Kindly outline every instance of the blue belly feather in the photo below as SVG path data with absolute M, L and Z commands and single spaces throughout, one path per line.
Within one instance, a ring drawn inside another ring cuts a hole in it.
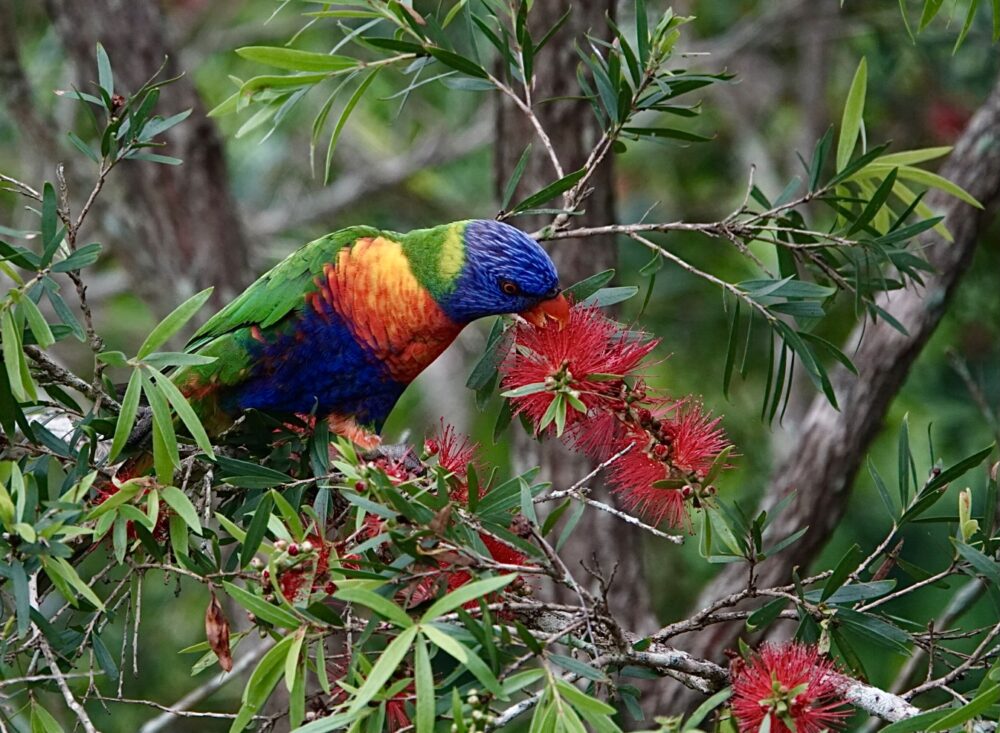
M 322 418 L 332 414 L 354 417 L 358 423 L 379 430 L 407 385 L 394 380 L 369 349 L 359 344 L 338 314 L 325 301 L 319 300 L 325 310 L 322 316 L 313 308 L 306 306 L 294 312 L 287 320 L 263 331 L 264 342 L 248 339 L 252 354 L 253 371 L 247 379 L 222 399 L 239 410 L 253 409 L 281 413 L 315 414 Z

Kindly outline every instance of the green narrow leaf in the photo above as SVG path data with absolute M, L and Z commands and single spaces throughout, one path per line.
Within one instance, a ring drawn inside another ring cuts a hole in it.
M 842 557 L 825 584 L 820 597 L 820 602 L 826 601 L 831 596 L 839 589 L 857 567 L 863 555 L 859 544 L 854 544 Z
M 724 367 L 723 386 L 723 395 L 727 400 L 729 397 L 729 391 L 735 360 L 737 344 L 737 332 L 739 323 L 740 307 L 740 303 L 737 299 L 730 325 L 728 337 L 728 342 L 726 358 Z
M 326 666 L 325 653 L 324 649 L 325 643 L 325 638 L 320 638 L 315 645 L 315 663 L 317 678 L 321 688 L 325 694 L 331 695 L 331 687 Z
M 55 339 L 49 326 L 44 317 L 30 296 L 24 296 L 19 300 L 19 304 L 22 309 L 37 343 L 42 349 L 47 348 L 55 343 Z
M 58 227 L 57 199 L 55 190 L 51 183 L 45 182 L 43 189 L 41 231 L 43 250 L 48 254 L 52 244 L 56 239 Z M 47 265 L 51 258 L 51 253 L 47 258 L 43 258 L 42 264 Z
M 978 573 L 983 575 L 985 579 L 995 587 L 1000 587 L 1000 564 L 999 564 L 974 548 L 962 542 L 954 541 L 959 553 Z
M 171 515 L 168 520 L 168 527 L 171 544 L 172 549 L 177 556 L 185 558 L 189 556 L 189 537 L 186 523 L 178 515 Z
M 958 51 L 966 38 L 970 29 L 978 8 L 979 0 L 970 0 L 963 26 L 952 50 L 953 55 Z
M 240 567 L 246 567 L 259 548 L 267 528 L 273 501 L 269 493 L 264 495 L 255 509 L 243 543 L 240 556 Z
M 435 709 L 435 689 L 433 673 L 426 642 L 423 636 L 418 636 L 416 640 L 415 652 L 414 673 L 417 700 L 416 705 L 416 733 L 434 733 Z
M 128 383 L 122 403 L 122 407 L 117 420 L 112 444 L 108 458 L 109 462 L 114 461 L 124 447 L 133 428 L 139 404 L 141 385 L 141 374 L 138 369 L 133 371 Z
M 831 126 L 817 143 L 815 147 L 809 170 L 809 191 L 815 191 L 818 186 L 830 150 L 832 146 L 833 136 L 833 127 Z
M 353 57 L 311 52 L 282 47 L 255 46 L 236 48 L 236 54 L 246 59 L 278 68 L 295 71 L 322 72 L 341 72 L 359 67 L 359 61 Z
M 160 489 L 160 494 L 164 500 L 184 521 L 199 537 L 202 533 L 202 527 L 198 517 L 196 509 L 188 497 L 178 488 L 171 486 L 167 486 Z
M 513 170 L 510 178 L 505 187 L 501 204 L 501 211 L 506 211 L 529 160 L 532 146 L 529 141 Z
M 862 57 L 854 76 L 846 101 L 842 117 L 840 134 L 838 141 L 836 160 L 836 168 L 838 172 L 844 169 L 851 157 L 856 145 L 861 129 L 867 85 L 867 63 L 866 58 Z
M 901 506 L 906 507 L 909 501 L 910 492 L 909 489 L 909 481 L 910 475 L 909 466 L 912 459 L 909 445 L 908 424 L 908 413 L 902 419 L 898 438 L 897 457 L 897 473 Z
M 299 660 L 307 626 L 302 626 L 294 635 L 284 662 L 284 675 L 286 688 L 290 693 L 294 690 L 298 676 Z
M 493 674 L 482 659 L 457 640 L 450 636 L 434 625 L 429 625 L 420 627 L 430 641 L 463 665 L 492 693 L 499 696 L 503 695 L 502 689 Z
M 982 714 L 1000 698 L 1000 685 L 993 685 L 979 694 L 972 700 L 958 709 L 949 712 L 925 729 L 930 733 L 949 730 Z
M 91 635 L 91 643 L 95 658 L 99 666 L 107 678 L 115 682 L 118 680 L 119 674 L 117 666 L 110 652 L 105 644 L 98 634 Z
M 333 597 L 346 602 L 356 603 L 371 609 L 384 619 L 403 628 L 408 628 L 413 625 L 413 621 L 402 608 L 389 599 L 379 595 L 370 589 L 359 587 L 351 587 L 338 590 Z
M 899 169 L 893 167 L 868 202 L 860 214 L 847 231 L 845 236 L 849 237 L 866 226 L 874 219 L 889 198 L 896 181 Z
M 622 302 L 635 296 L 638 292 L 638 287 L 634 286 L 622 286 L 618 287 L 603 288 L 581 302 L 582 306 L 594 306 L 602 308 Z
M 329 184 L 334 150 L 346 123 L 355 108 L 383 67 L 376 67 L 359 85 L 346 104 L 333 130 L 327 149 L 324 171 L 324 185 Z
M 895 517 L 895 508 L 891 499 L 887 488 L 881 476 L 878 472 L 869 455 L 867 461 L 869 472 L 876 486 L 878 492 L 890 517 Z
M 703 720 L 707 717 L 710 712 L 724 703 L 729 699 L 732 694 L 732 689 L 727 688 L 716 693 L 702 703 L 690 716 L 685 722 L 682 729 L 682 733 L 696 729 Z
M 83 581 L 72 566 L 65 558 L 58 557 L 43 558 L 43 564 L 47 568 L 58 567 L 58 574 L 94 606 L 101 611 L 104 612 L 104 605 L 88 584 Z M 67 600 L 76 605 L 76 598 L 67 598 Z
M 206 454 L 209 458 L 214 460 L 215 454 L 209 438 L 197 415 L 184 396 L 172 381 L 152 366 L 147 366 L 160 390 L 164 393 L 166 398 L 197 444 Z
M 943 4 L 944 0 L 925 0 L 918 27 L 918 32 L 922 32 L 936 16 Z
M 356 713 L 366 706 L 379 693 L 395 671 L 409 651 L 419 631 L 419 627 L 415 625 L 402 631 L 385 649 L 379 656 L 364 683 L 351 700 L 349 711 Z
M 911 166 L 900 166 L 898 174 L 900 178 L 911 180 L 923 185 L 941 190 L 978 209 L 982 209 L 983 205 L 970 194 L 958 185 L 935 173 Z M 876 171 L 880 171 L 880 164 L 869 167 Z
M 579 169 L 548 185 L 539 191 L 526 198 L 511 208 L 511 212 L 514 213 L 532 208 L 545 203 L 567 191 L 575 185 L 586 173 L 586 169 Z
M 646 12 L 645 0 L 635 0 L 635 15 L 637 47 L 640 64 L 645 68 L 649 57 L 649 47 L 650 43 L 649 36 L 647 10 Z
M 777 618 L 788 602 L 788 599 L 780 598 L 769 602 L 757 609 L 747 617 L 745 624 L 748 631 L 754 631 L 759 628 L 768 625 Z
M 214 288 L 207 288 L 193 296 L 180 305 L 160 322 L 147 337 L 137 353 L 137 357 L 141 359 L 151 353 L 162 345 L 187 323 L 209 298 Z
M 300 73 L 302 74 L 279 75 L 261 75 L 252 78 L 243 83 L 240 89 L 241 98 L 246 99 L 252 97 L 256 92 L 273 91 L 287 92 L 299 88 L 311 87 L 329 78 L 330 73 Z
M 242 698 L 243 704 L 237 716 L 230 728 L 228 733 L 237 733 L 244 730 L 266 701 L 281 677 L 283 670 L 283 664 L 288 652 L 288 648 L 293 642 L 294 637 L 290 634 L 277 643 L 264 655 L 247 682 Z
M 922 713 L 910 718 L 905 718 L 880 729 L 880 733 L 923 733 L 928 730 L 927 726 L 937 720 L 943 715 L 941 711 L 931 711 Z
M 168 403 L 163 394 L 143 368 L 140 372 L 142 381 L 143 391 L 152 410 L 153 416 L 153 440 L 155 468 L 158 480 L 164 484 L 172 484 L 173 471 L 180 466 L 179 449 Z
M 608 269 L 590 276 L 570 286 L 564 290 L 564 295 L 576 302 L 580 302 L 588 298 L 600 290 L 614 278 L 615 273 L 615 269 Z
M 447 66 L 471 77 L 487 80 L 490 76 L 484 69 L 472 61 L 455 53 L 442 48 L 432 46 L 428 46 L 425 51 L 440 62 Z
M 98 85 L 105 91 L 109 97 L 114 93 L 114 85 L 112 69 L 109 58 L 102 44 L 98 42 L 96 46 L 96 51 L 98 71 Z
M 9 569 L 14 597 L 17 622 L 17 638 L 23 638 L 31 627 L 30 612 L 30 592 L 28 578 L 23 565 L 19 560 L 12 560 Z
M 475 581 L 461 586 L 433 603 L 421 617 L 421 623 L 425 624 L 462 606 L 471 601 L 495 592 L 510 584 L 518 575 L 510 574 Z
M 928 493 L 945 486 L 955 479 L 963 475 L 972 468 L 978 465 L 990 455 L 996 444 L 991 445 L 969 456 L 944 470 L 930 481 L 923 490 Z
M 5 309 L 0 317 L 0 347 L 2 351 L 4 364 L 7 372 L 11 391 L 17 401 L 25 401 L 27 397 L 22 377 L 21 366 L 21 336 L 14 322 L 12 309 Z
M 52 265 L 51 271 L 60 273 L 69 272 L 82 269 L 96 262 L 99 258 L 102 248 L 101 244 L 97 243 L 91 243 L 79 248 L 68 257 Z
M 293 614 L 285 609 L 268 602 L 248 591 L 227 581 L 223 581 L 223 586 L 227 594 L 242 607 L 251 612 L 260 619 L 277 626 L 289 629 L 298 629 L 301 625 L 300 620 Z

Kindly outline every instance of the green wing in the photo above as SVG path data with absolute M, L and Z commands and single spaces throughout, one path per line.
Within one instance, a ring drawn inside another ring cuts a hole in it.
M 339 250 L 362 237 L 377 236 L 380 232 L 372 227 L 356 226 L 334 232 L 309 243 L 294 252 L 248 287 L 244 292 L 209 319 L 194 335 L 188 345 L 188 350 L 195 350 L 210 340 L 252 324 L 265 328 L 278 322 L 303 302 L 305 294 L 314 288 L 313 279 L 322 271 L 324 264 L 334 261 Z

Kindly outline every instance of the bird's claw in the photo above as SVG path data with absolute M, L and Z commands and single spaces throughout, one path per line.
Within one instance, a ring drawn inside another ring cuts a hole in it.
M 391 465 L 404 469 L 411 476 L 423 476 L 427 469 L 415 453 L 413 446 L 404 443 L 396 444 L 380 444 L 363 452 L 362 456 L 363 460 L 377 462 L 382 459 Z

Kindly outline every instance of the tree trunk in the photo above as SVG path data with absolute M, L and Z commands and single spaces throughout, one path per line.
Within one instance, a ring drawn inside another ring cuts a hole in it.
M 251 274 L 247 247 L 236 205 L 230 192 L 222 143 L 214 123 L 208 117 L 189 75 L 164 88 L 156 110 L 165 116 L 191 108 L 191 117 L 167 133 L 164 153 L 183 159 L 183 166 L 170 166 L 127 160 L 112 175 L 112 190 L 122 197 L 124 205 L 110 208 L 125 218 L 109 229 L 108 242 L 130 276 L 133 287 L 161 312 L 174 308 L 179 300 L 205 287 L 215 286 L 214 301 L 219 305 L 244 288 Z M 92 90 L 96 74 L 95 45 L 102 42 L 113 64 L 116 92 L 126 95 L 140 88 L 166 61 L 161 79 L 180 74 L 174 51 L 168 47 L 165 20 L 159 4 L 151 0 L 46 0 L 47 10 L 76 69 L 77 85 L 82 91 Z
M 590 0 L 573 3 L 571 16 L 543 52 L 544 63 L 537 63 L 533 93 L 534 111 L 549 134 L 566 173 L 581 168 L 602 131 L 587 101 L 544 102 L 548 99 L 580 95 L 575 73 L 579 60 L 573 43 L 586 46 L 585 33 L 596 34 L 607 28 L 606 16 L 615 17 L 614 0 Z M 606 514 L 588 509 L 561 554 L 572 572 L 584 561 L 591 566 L 593 555 L 598 554 L 607 573 L 617 564 L 615 587 L 619 592 L 610 597 L 612 607 L 629 629 L 651 629 L 656 627 L 643 570 L 640 533 Z M 497 191 L 502 191 L 526 145 L 532 141 L 532 157 L 522 177 L 515 200 L 552 182 L 557 176 L 524 115 L 505 99 L 497 112 L 497 137 L 495 166 Z M 541 464 L 544 478 L 563 488 L 573 484 L 590 471 L 593 466 L 584 456 L 567 451 L 557 440 L 547 440 L 540 444 L 523 435 L 518 435 L 516 462 L 519 470 Z M 590 238 L 586 243 L 565 239 L 548 246 L 564 286 L 614 266 L 617 258 L 615 237 Z M 584 205 L 585 215 L 573 218 L 574 225 L 585 226 L 615 222 L 613 161 L 610 156 L 597 170 L 591 180 L 593 192 Z M 565 13 L 567 3 L 549 2 L 535 4 L 529 17 L 533 36 L 537 39 Z M 549 223 L 551 217 L 521 217 L 513 223 L 530 231 Z M 563 588 L 559 602 L 576 603 L 575 596 Z
M 935 191 L 926 198 L 932 209 L 944 215 L 955 242 L 949 243 L 934 233 L 923 238 L 927 258 L 937 268 L 924 287 L 898 291 L 881 298 L 880 305 L 904 325 L 908 333 L 902 334 L 883 321 L 855 328 L 843 350 L 854 355 L 857 378 L 841 368 L 832 375 L 841 409 L 836 411 L 821 394 L 816 396 L 799 428 L 798 438 L 786 461 L 776 470 L 761 507 L 768 510 L 792 491 L 796 493 L 791 505 L 772 525 L 771 534 L 780 538 L 808 525 L 809 531 L 787 552 L 777 554 L 758 566 L 757 585 L 765 587 L 789 582 L 792 566 L 809 567 L 842 519 L 857 470 L 912 365 L 940 321 L 973 256 L 979 238 L 989 224 L 1000 198 L 1000 79 L 986 101 L 975 114 L 940 173 L 964 188 L 986 207 L 982 211 Z M 743 624 L 718 624 L 698 633 L 683 647 L 696 656 L 719 660 L 726 649 L 734 646 Z M 703 590 L 697 607 L 746 587 L 746 567 L 730 564 Z M 686 690 L 678 689 L 669 707 L 676 711 L 694 701 Z

